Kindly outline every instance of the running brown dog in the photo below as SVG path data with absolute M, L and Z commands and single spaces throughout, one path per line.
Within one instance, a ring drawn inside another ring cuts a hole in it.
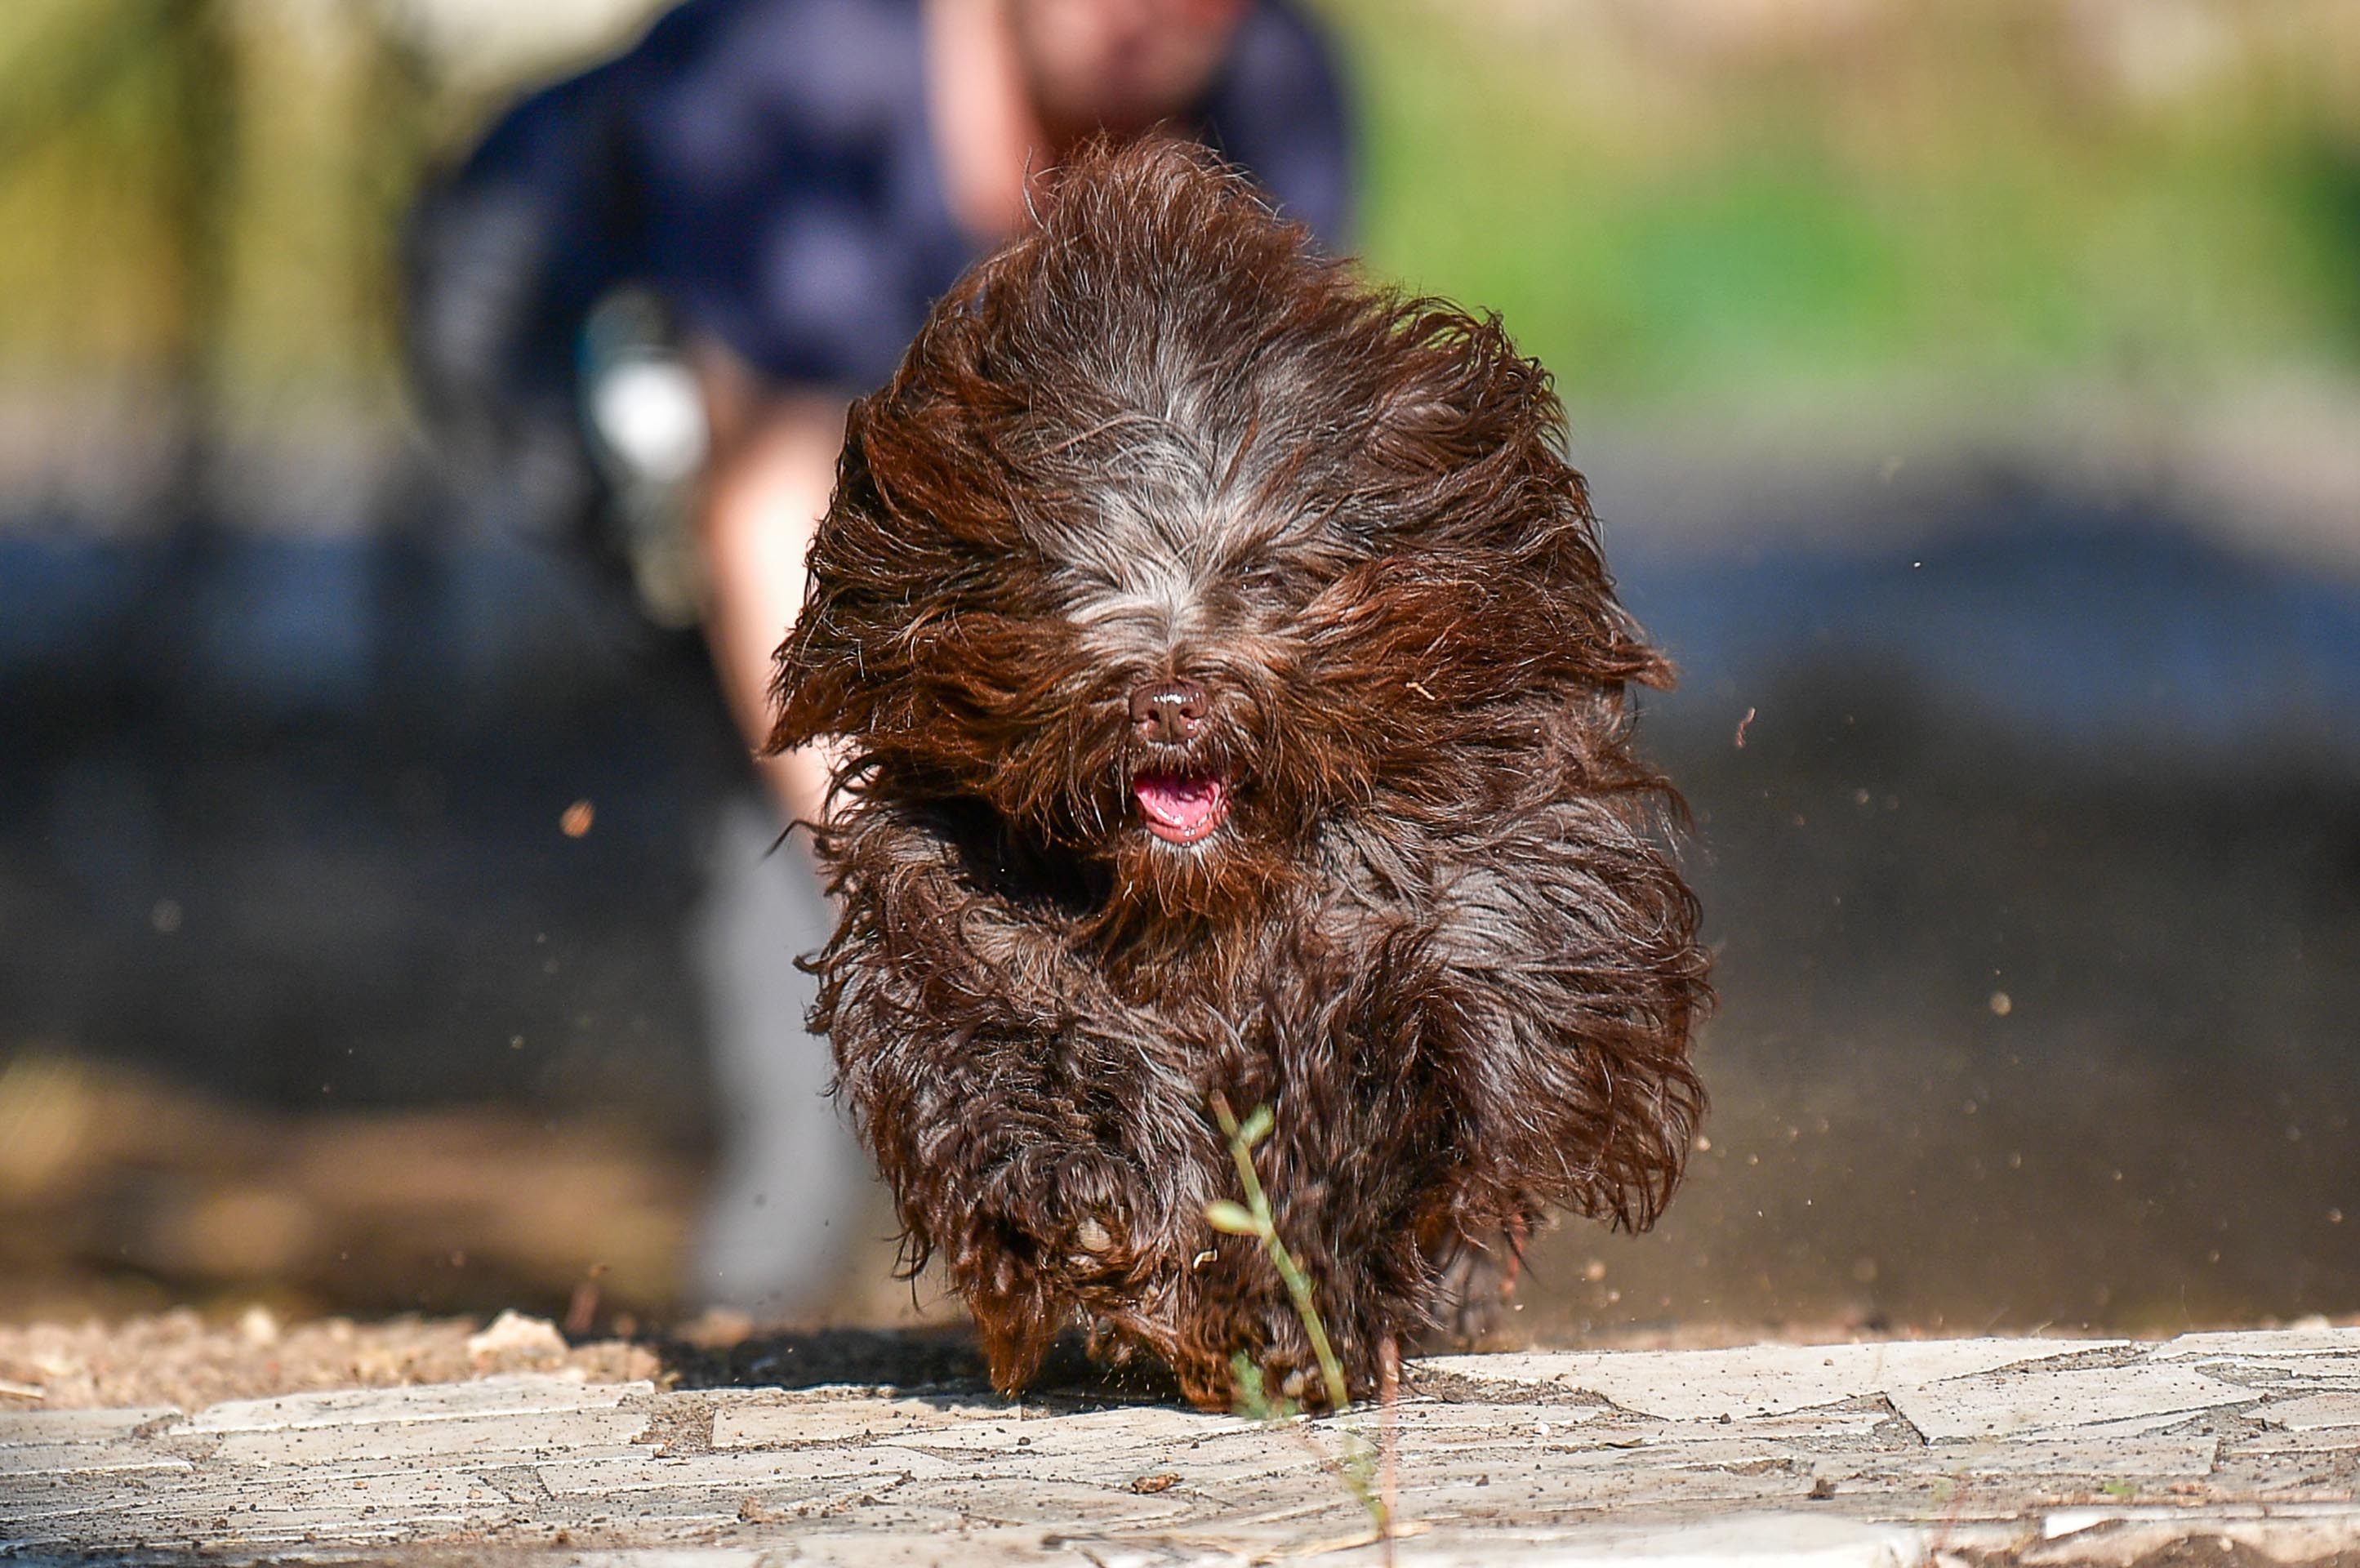
M 1090 151 L 1065 169 L 1032 231 L 976 268 L 937 306 L 889 386 L 856 403 L 802 619 L 778 654 L 776 749 L 845 737 L 834 818 L 818 841 L 842 909 L 813 1023 L 831 1036 L 843 1094 L 896 1194 L 912 1267 L 937 1252 L 977 1321 L 998 1387 L 1022 1387 L 1061 1331 L 1083 1327 L 1102 1353 L 1154 1352 L 1198 1404 L 1228 1405 L 1239 1352 L 1315 1404 L 1321 1397 L 1308 1337 L 1260 1244 L 1208 1226 L 1207 1201 L 1241 1195 L 1211 1103 L 1272 1108 L 1275 1130 L 1256 1154 L 1284 1240 L 1304 1265 L 1355 1396 L 1374 1386 L 1382 1348 L 1432 1326 L 1469 1258 L 1510 1259 L 1548 1206 L 1644 1228 L 1678 1181 L 1703 1102 L 1688 1042 L 1709 997 L 1694 901 L 1668 855 L 1677 796 L 1631 750 L 1627 683 L 1668 684 L 1669 669 L 1617 603 L 1547 376 L 1487 319 L 1369 286 L 1204 153 L 1151 143 Z

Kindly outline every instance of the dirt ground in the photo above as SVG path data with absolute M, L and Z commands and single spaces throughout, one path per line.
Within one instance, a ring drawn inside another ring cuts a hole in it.
M 220 1400 L 335 1388 L 442 1382 L 501 1373 L 575 1371 L 590 1381 L 617 1381 L 655 1376 L 658 1358 L 645 1347 L 612 1339 L 569 1346 L 546 1321 L 528 1320 L 530 1330 L 486 1332 L 475 1320 L 408 1318 L 362 1326 L 342 1317 L 284 1327 L 266 1309 L 255 1308 L 232 1323 L 211 1322 L 186 1309 L 111 1323 L 93 1319 L 73 1326 L 49 1323 L 0 1327 L 0 1411 L 170 1405 L 191 1410 Z
M 650 1379 L 665 1388 L 866 1387 L 988 1392 L 983 1362 L 966 1324 L 955 1322 L 893 1329 L 757 1330 L 719 1314 L 628 1338 L 568 1338 L 549 1321 L 509 1312 L 497 1319 L 399 1317 L 366 1324 L 338 1316 L 288 1325 L 258 1306 L 233 1319 L 212 1318 L 187 1308 L 113 1321 L 0 1325 L 0 1411 L 167 1406 L 194 1410 L 217 1401 L 341 1388 L 399 1387 L 525 1372 L 576 1376 L 592 1383 Z M 1690 1350 L 1771 1343 L 1829 1343 L 1862 1337 L 1842 1324 L 1699 1322 L 1590 1336 L 1579 1348 L 1597 1350 Z M 1049 1389 L 1092 1395 L 1113 1389 L 1076 1351 L 1050 1366 Z M 2322 1317 L 2284 1326 L 2307 1329 L 2332 1325 Z M 1876 1337 L 1924 1338 L 1906 1330 Z M 2360 1326 L 2357 1313 L 2332 1326 Z

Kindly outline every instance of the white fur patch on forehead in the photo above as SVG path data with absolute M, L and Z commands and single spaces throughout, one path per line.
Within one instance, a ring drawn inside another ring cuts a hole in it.
M 1087 569 L 1065 610 L 1066 619 L 1082 632 L 1084 645 L 1097 656 L 1111 658 L 1157 657 L 1175 645 L 1203 633 L 1206 615 L 1200 569 L 1163 551 L 1138 553 L 1111 565 L 1111 570 Z

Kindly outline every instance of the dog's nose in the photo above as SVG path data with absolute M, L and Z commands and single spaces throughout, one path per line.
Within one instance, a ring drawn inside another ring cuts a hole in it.
M 1194 736 L 1207 710 L 1207 697 L 1205 688 L 1194 680 L 1176 678 L 1144 684 L 1134 690 L 1130 700 L 1130 715 L 1135 729 L 1148 741 L 1171 744 L 1184 743 Z

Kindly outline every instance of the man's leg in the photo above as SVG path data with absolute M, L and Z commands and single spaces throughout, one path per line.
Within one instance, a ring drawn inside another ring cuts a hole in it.
M 832 1070 L 825 1042 L 803 1026 L 817 982 L 792 960 L 823 946 L 832 928 L 833 914 L 800 841 L 778 846 L 779 818 L 768 800 L 749 794 L 731 802 L 720 815 L 710 857 L 706 895 L 692 935 L 693 958 L 703 998 L 718 1110 L 720 1157 L 694 1267 L 694 1289 L 705 1304 L 737 1310 L 763 1321 L 813 1321 L 845 1293 L 847 1268 L 874 1212 L 871 1167 L 825 1091 Z

